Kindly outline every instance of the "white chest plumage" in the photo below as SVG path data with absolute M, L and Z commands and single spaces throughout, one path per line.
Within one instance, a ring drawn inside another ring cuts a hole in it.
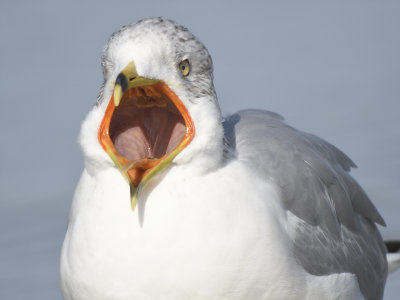
M 184 168 L 174 167 L 147 196 L 142 198 L 139 206 L 134 213 L 129 208 L 129 190 L 124 178 L 114 169 L 100 173 L 96 179 L 84 172 L 74 200 L 68 232 L 63 247 L 61 268 L 63 293 L 67 299 L 314 299 L 312 289 L 308 289 L 308 294 L 303 294 L 305 285 L 332 284 L 332 289 L 341 279 L 326 280 L 305 274 L 292 258 L 284 224 L 285 214 L 277 203 L 278 193 L 272 184 L 257 182 L 252 178 L 240 177 L 246 169 L 237 162 L 206 176 L 189 176 Z M 220 176 L 228 171 L 232 176 Z

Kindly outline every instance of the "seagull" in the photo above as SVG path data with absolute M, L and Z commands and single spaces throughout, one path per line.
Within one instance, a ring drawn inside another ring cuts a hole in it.
M 176 300 L 205 299 L 382 299 L 388 270 L 385 246 L 376 224 L 385 226 L 384 220 L 359 184 L 350 176 L 349 170 L 356 165 L 339 149 L 317 136 L 300 131 L 286 124 L 280 115 L 262 110 L 243 110 L 224 118 L 221 113 L 213 83 L 213 64 L 206 47 L 186 28 L 164 18 L 149 18 L 128 25 L 111 35 L 102 53 L 102 65 L 104 80 L 95 104 L 82 125 L 79 141 L 84 154 L 84 169 L 74 195 L 60 261 L 61 286 L 64 299 L 172 299 Z

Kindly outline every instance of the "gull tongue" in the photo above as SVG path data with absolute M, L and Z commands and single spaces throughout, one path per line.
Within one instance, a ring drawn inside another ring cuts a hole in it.
M 132 125 L 132 127 L 126 129 L 117 136 L 114 142 L 115 147 L 119 154 L 131 160 L 134 160 L 146 158 L 159 158 L 174 150 L 181 141 L 185 133 L 185 126 L 177 115 L 162 108 L 154 107 L 146 110 L 145 114 L 134 116 L 135 120 Z
M 131 160 L 135 160 L 137 159 L 151 157 L 151 148 L 142 130 L 139 126 L 135 126 L 126 130 L 117 136 L 114 143 L 115 147 L 119 154 Z
M 146 135 L 148 139 L 150 145 L 152 145 L 152 152 L 153 156 L 158 158 L 163 156 L 166 152 L 166 146 L 169 140 L 171 133 L 171 127 L 170 122 L 171 117 L 169 113 L 166 114 L 164 109 L 157 108 L 153 108 L 150 112 L 149 117 L 145 119 L 144 123 L 146 131 Z

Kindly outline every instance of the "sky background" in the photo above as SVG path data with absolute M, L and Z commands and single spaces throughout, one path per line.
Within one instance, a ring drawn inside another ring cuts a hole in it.
M 82 155 L 76 142 L 81 122 L 93 105 L 102 80 L 100 61 L 101 51 L 111 33 L 123 25 L 145 17 L 161 16 L 172 19 L 189 28 L 208 48 L 213 58 L 216 89 L 222 110 L 226 115 L 242 108 L 260 108 L 274 111 L 284 116 L 289 124 L 322 137 L 347 153 L 360 168 L 351 172 L 371 197 L 388 224 L 387 228 L 380 228 L 385 239 L 400 238 L 400 56 L 400 1 L 177 1 L 2 1 L 0 5 L 0 125 L 1 131 L 0 166 L 0 299 L 61 299 L 58 271 L 59 254 L 67 224 L 67 216 L 74 189 L 83 167 Z M 397 299 L 400 294 L 400 270 L 389 278 L 385 299 Z

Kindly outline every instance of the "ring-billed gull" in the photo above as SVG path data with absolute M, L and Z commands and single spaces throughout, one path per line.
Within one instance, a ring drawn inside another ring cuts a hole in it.
M 387 274 L 386 251 L 376 224 L 384 225 L 384 221 L 361 187 L 348 173 L 354 163 L 342 152 L 326 141 L 288 126 L 278 114 L 259 110 L 246 110 L 222 119 L 214 88 L 212 60 L 204 45 L 185 28 L 169 20 L 154 18 L 127 25 L 112 35 L 103 52 L 102 62 L 104 82 L 95 105 L 82 125 L 80 141 L 85 157 L 85 167 L 74 197 L 61 257 L 62 292 L 65 299 L 365 299 L 381 299 Z

